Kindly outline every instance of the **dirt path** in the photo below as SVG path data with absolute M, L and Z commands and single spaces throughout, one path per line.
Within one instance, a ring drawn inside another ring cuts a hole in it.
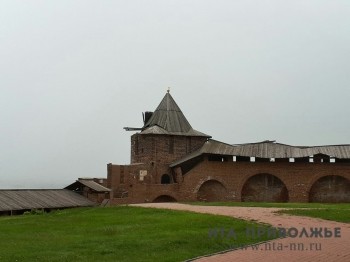
M 312 218 L 295 216 L 274 214 L 274 212 L 281 208 L 239 207 L 205 206 L 198 206 L 174 203 L 151 203 L 149 204 L 137 204 L 136 206 L 155 208 L 161 208 L 191 211 L 201 213 L 218 214 L 248 220 L 255 220 L 258 222 L 267 223 L 275 227 L 290 228 L 297 228 L 299 236 L 294 238 L 291 237 L 273 240 L 267 243 L 245 249 L 239 249 L 221 254 L 214 255 L 197 259 L 198 262 L 211 261 L 215 262 L 232 261 L 267 261 L 271 262 L 276 261 L 325 261 L 329 262 L 333 261 L 350 262 L 350 224 L 335 222 Z M 324 228 L 331 229 L 334 235 L 334 229 L 339 228 L 340 237 L 334 237 L 324 238 Z M 321 236 L 318 234 L 311 236 L 312 228 L 322 228 Z M 304 233 L 300 238 L 300 234 L 304 228 L 309 236 L 307 238 Z M 296 232 L 295 229 L 292 233 Z

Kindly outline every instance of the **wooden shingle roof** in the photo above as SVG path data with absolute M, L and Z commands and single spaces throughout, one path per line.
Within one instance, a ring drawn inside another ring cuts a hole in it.
M 194 136 L 198 136 L 211 137 L 193 129 L 188 121 L 175 101 L 172 97 L 168 91 L 161 102 L 145 125 L 143 126 L 141 134 L 162 134 L 173 135 Z
M 69 190 L 63 189 L 40 189 L 36 190 L 28 189 L 22 189 L 20 190 L 0 190 L 0 211 L 28 210 L 33 209 L 45 209 L 79 207 L 93 206 L 95 204 L 83 196 Z
M 251 143 L 239 145 L 231 145 L 210 139 L 198 150 L 171 164 L 170 166 L 173 167 L 178 165 L 203 154 L 224 155 L 252 157 L 265 158 L 296 158 L 307 157 L 319 154 L 323 154 L 341 159 L 350 159 L 350 145 L 336 145 L 314 146 L 293 146 L 267 141 L 256 143 Z

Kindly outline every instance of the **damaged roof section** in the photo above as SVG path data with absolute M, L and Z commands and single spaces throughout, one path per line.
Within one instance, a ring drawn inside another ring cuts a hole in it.
M 168 91 L 163 99 L 150 118 L 145 124 L 142 129 L 141 134 L 151 134 L 174 135 L 195 136 L 199 136 L 210 137 L 210 136 L 195 130 L 192 127 L 173 98 Z
M 175 162 L 170 165 L 172 167 L 179 165 L 193 158 L 203 154 L 226 155 L 250 157 L 265 158 L 296 158 L 307 157 L 319 154 L 322 154 L 334 157 L 340 159 L 350 159 L 350 145 L 331 145 L 325 146 L 301 147 L 282 144 L 272 141 L 268 141 L 238 145 L 231 145 L 210 139 L 198 150 Z
M 110 189 L 105 187 L 94 181 L 92 180 L 94 179 L 83 179 L 79 178 L 77 181 L 66 187 L 64 188 L 75 191 L 73 190 L 80 186 L 81 185 L 85 186 L 91 189 L 96 192 L 109 192 L 112 190 Z

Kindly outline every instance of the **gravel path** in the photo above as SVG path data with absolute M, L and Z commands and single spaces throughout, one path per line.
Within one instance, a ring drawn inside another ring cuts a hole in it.
M 269 224 L 275 227 L 288 228 L 295 228 L 298 232 L 299 236 L 294 238 L 290 237 L 275 240 L 255 246 L 244 249 L 239 249 L 221 254 L 212 255 L 194 260 L 200 262 L 247 261 L 267 261 L 271 262 L 276 261 L 325 261 L 329 262 L 333 261 L 350 262 L 350 224 L 336 222 L 313 218 L 275 214 L 275 211 L 281 210 L 281 208 L 238 207 L 210 206 L 199 206 L 175 203 L 150 203 L 148 204 L 136 204 L 135 206 L 154 208 L 163 208 L 167 209 L 191 211 L 201 213 L 205 213 L 222 215 L 265 223 Z M 334 235 L 334 229 L 339 228 L 340 237 L 334 237 L 324 238 L 324 228 L 331 229 Z M 322 228 L 321 234 L 316 234 L 311 237 L 312 228 Z M 300 238 L 300 234 L 304 228 L 309 236 L 308 238 L 303 234 Z M 293 230 L 292 234 L 297 231 Z

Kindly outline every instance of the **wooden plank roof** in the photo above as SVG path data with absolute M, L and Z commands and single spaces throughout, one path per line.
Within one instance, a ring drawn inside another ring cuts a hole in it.
M 161 134 L 174 135 L 195 136 L 199 136 L 210 137 L 210 136 L 200 132 L 193 129 L 181 110 L 175 101 L 172 97 L 168 91 L 159 105 L 154 112 L 151 117 L 142 129 L 141 134 Z
M 91 179 L 80 179 L 80 177 L 77 181 L 66 187 L 64 188 L 67 189 L 72 189 L 80 184 L 85 186 L 93 190 L 93 191 L 100 192 L 109 192 L 112 190 L 110 189 L 105 187 L 97 183 Z
M 22 210 L 33 209 L 42 209 L 60 208 L 81 207 L 92 206 L 95 204 L 83 196 L 69 190 L 63 189 L 39 189 L 37 190 L 27 189 L 20 190 L 0 190 L 0 211 Z
M 319 154 L 323 154 L 341 159 L 350 159 L 350 145 L 337 145 L 315 146 L 311 147 L 301 146 L 294 146 L 277 143 L 270 141 L 265 141 L 257 143 L 251 143 L 239 145 L 233 145 L 227 144 L 214 140 L 210 139 L 198 150 L 171 164 L 170 166 L 173 167 L 185 162 L 193 158 L 203 154 L 227 155 L 264 158 L 296 158 L 307 157 Z

